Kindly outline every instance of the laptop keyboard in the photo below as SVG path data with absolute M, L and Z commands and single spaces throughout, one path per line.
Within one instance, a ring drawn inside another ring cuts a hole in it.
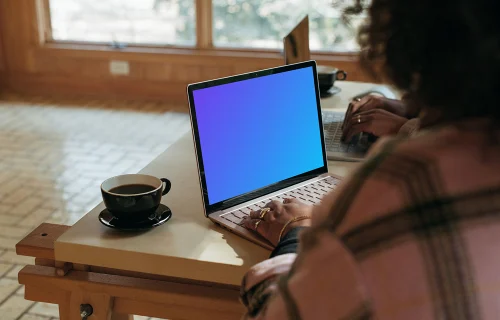
M 249 215 L 251 211 L 255 211 L 260 210 L 265 207 L 266 204 L 273 200 L 282 201 L 287 198 L 295 198 L 306 204 L 313 204 L 311 205 L 319 204 L 323 196 L 336 188 L 340 180 L 334 177 L 328 176 L 321 180 L 278 195 L 274 197 L 255 203 L 247 207 L 223 214 L 221 217 L 236 224 L 241 225 L 245 217 Z
M 349 152 L 349 149 L 353 149 L 355 145 L 346 144 L 341 142 L 342 134 L 342 124 L 344 120 L 345 115 L 343 113 L 330 111 L 322 111 L 323 125 L 325 141 L 325 145 L 327 152 Z
M 339 112 L 331 111 L 322 111 L 323 126 L 324 132 L 325 141 L 325 145 L 327 152 L 357 153 L 362 153 L 366 152 L 369 146 L 363 139 L 359 136 L 354 138 L 349 144 L 343 143 L 341 140 L 343 132 L 342 131 L 342 125 L 344 120 L 345 114 Z

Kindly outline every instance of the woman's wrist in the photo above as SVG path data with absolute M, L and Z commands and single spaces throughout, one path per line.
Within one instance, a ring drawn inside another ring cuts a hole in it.
M 310 228 L 307 226 L 297 226 L 292 228 L 288 231 L 286 235 L 284 235 L 280 242 L 279 241 L 275 248 L 271 253 L 270 258 L 281 255 L 291 253 L 296 253 L 298 249 L 299 243 L 299 236 L 301 232 L 305 229 Z
M 286 227 L 282 233 L 281 239 L 282 237 L 282 239 L 286 237 L 286 233 L 287 234 L 292 230 L 299 227 L 310 227 L 312 223 L 310 218 L 309 218 L 302 220 L 293 222 L 289 224 Z

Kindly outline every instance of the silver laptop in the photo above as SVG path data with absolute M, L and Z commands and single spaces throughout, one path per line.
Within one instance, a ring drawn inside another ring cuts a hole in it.
M 346 113 L 333 111 L 322 111 L 325 142 L 328 159 L 332 160 L 351 161 L 360 161 L 364 159 L 365 155 L 372 143 L 373 136 L 362 133 L 353 138 L 348 144 L 341 141 L 342 135 L 342 126 Z M 284 48 L 285 64 L 292 64 L 310 60 L 309 37 L 309 23 L 308 16 L 305 16 L 283 40 Z M 369 94 L 378 94 L 390 98 L 395 99 L 395 95 L 386 86 L 375 86 L 369 90 L 361 93 L 351 99 L 361 98 Z
M 285 198 L 296 198 L 305 203 L 318 204 L 324 195 L 334 189 L 340 181 L 339 177 L 329 174 L 323 134 L 318 84 L 315 61 L 300 63 L 189 85 L 188 90 L 189 106 L 205 215 L 215 223 L 266 248 L 272 249 L 272 245 L 257 234 L 244 228 L 242 224 L 243 218 L 253 210 L 259 210 L 272 200 L 281 201 Z

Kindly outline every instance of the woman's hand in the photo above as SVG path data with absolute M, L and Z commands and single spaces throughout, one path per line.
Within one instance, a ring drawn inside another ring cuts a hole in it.
M 409 120 L 403 117 L 382 109 L 373 109 L 368 111 L 364 111 L 353 114 L 351 118 L 347 120 L 343 129 L 343 141 L 348 142 L 356 135 L 363 132 L 372 134 L 378 137 L 389 135 L 397 134 L 400 128 Z
M 377 109 L 385 110 L 396 115 L 407 118 L 407 109 L 405 103 L 400 100 L 389 99 L 384 97 L 373 95 L 368 95 L 357 101 L 353 101 L 349 106 L 348 111 L 345 118 L 348 119 L 352 118 L 353 115 L 359 112 L 362 112 Z
M 286 199 L 282 202 L 276 201 L 272 201 L 265 206 L 266 209 L 251 212 L 249 216 L 244 221 L 244 225 L 247 229 L 255 231 L 265 238 L 275 246 L 278 244 L 280 233 L 287 222 L 294 218 L 305 216 L 310 217 L 312 216 L 313 206 L 305 204 L 296 199 Z M 290 223 L 284 231 L 282 237 L 289 231 L 295 227 L 302 226 L 311 226 L 311 218 Z M 262 219 L 259 217 L 267 210 Z

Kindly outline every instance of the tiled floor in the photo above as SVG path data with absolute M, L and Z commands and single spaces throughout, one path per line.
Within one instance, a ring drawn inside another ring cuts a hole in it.
M 73 224 L 100 201 L 99 184 L 108 177 L 124 173 L 135 173 L 189 129 L 188 115 L 174 111 L 183 109 L 155 103 L 114 102 L 110 103 L 88 102 L 81 106 L 75 106 L 74 102 L 55 103 L 38 99 L 22 102 L 19 98 L 10 96 L 0 101 L 0 320 L 54 320 L 58 317 L 57 306 L 26 301 L 23 297 L 24 289 L 17 283 L 17 273 L 24 264 L 33 263 L 32 259 L 16 256 L 14 246 L 24 235 L 43 222 Z M 149 318 L 136 316 L 136 320 L 144 320 Z

